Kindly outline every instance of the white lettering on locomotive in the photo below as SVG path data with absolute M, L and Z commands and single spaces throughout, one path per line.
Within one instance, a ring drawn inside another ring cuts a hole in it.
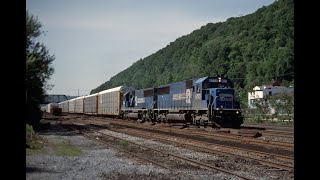
M 221 93 L 220 95 L 219 93 L 220 101 L 233 101 L 233 95 L 231 94 L 227 94 Z
M 136 98 L 136 103 L 145 103 L 145 98 Z
M 178 94 L 173 94 L 172 99 L 175 100 L 182 100 L 186 99 L 186 94 L 185 93 L 182 93 Z

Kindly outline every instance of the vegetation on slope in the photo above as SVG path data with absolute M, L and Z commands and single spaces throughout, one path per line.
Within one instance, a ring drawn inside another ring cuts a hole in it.
M 209 23 L 188 35 L 179 38 L 162 49 L 151 55 L 134 63 L 133 65 L 114 76 L 108 81 L 91 91 L 91 94 L 110 88 L 122 85 L 126 85 L 135 87 L 139 89 L 161 85 L 197 77 L 221 75 L 223 74 L 229 77 L 234 83 L 236 89 L 243 103 L 247 102 L 247 91 L 254 87 L 272 79 L 282 79 L 285 85 L 292 85 L 294 81 L 294 43 L 293 39 L 294 35 L 294 15 L 293 8 L 294 4 L 293 0 L 279 0 L 268 6 L 260 8 L 254 13 L 245 16 L 234 18 L 230 18 L 225 22 L 221 23 Z

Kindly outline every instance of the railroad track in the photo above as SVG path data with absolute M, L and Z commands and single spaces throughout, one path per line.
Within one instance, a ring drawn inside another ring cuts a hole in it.
M 195 135 L 200 135 L 214 138 L 218 138 L 231 141 L 238 142 L 245 144 L 250 144 L 263 146 L 275 148 L 293 149 L 294 145 L 293 143 L 283 142 L 274 141 L 258 139 L 251 138 L 245 137 L 239 137 L 238 135 L 226 134 L 221 134 L 215 133 L 213 134 L 209 132 L 201 132 L 190 131 L 186 132 Z M 136 123 L 132 123 L 132 121 L 127 121 L 125 122 L 108 118 L 103 120 L 97 120 L 97 119 L 94 121 L 101 122 L 106 122 L 106 120 L 110 121 L 114 123 L 122 124 L 126 124 L 130 123 L 130 125 L 136 126 L 140 128 L 142 128 L 141 124 L 137 125 Z M 271 130 L 267 130 L 260 133 L 266 133 L 265 135 L 267 134 L 276 136 L 276 134 L 272 134 L 272 132 L 280 132 L 278 131 Z M 165 127 L 166 126 L 161 126 L 161 131 L 172 131 L 173 128 Z M 178 132 L 182 133 L 186 133 L 185 130 L 174 128 L 174 132 L 178 133 Z M 143 128 L 148 128 L 148 129 L 152 128 L 155 129 L 158 127 L 152 127 L 154 126 L 148 127 L 144 126 Z M 290 136 L 282 134 L 278 136 L 281 137 L 290 137 Z M 225 128 L 226 130 L 231 128 Z
M 201 141 L 197 141 L 184 138 L 179 138 L 175 136 L 171 136 L 165 135 L 169 138 L 162 138 L 158 137 L 154 132 L 142 132 L 138 130 L 134 129 L 125 129 L 127 130 L 121 129 L 112 129 L 112 131 L 128 134 L 135 136 L 140 135 L 138 136 L 150 139 L 152 136 L 152 139 L 175 144 L 180 143 L 180 145 L 182 141 L 187 141 L 189 142 L 188 144 L 184 143 L 183 146 L 187 146 L 203 150 L 205 150 L 208 152 L 222 155 L 227 156 L 232 156 L 242 158 L 248 160 L 252 160 L 257 161 L 260 163 L 271 167 L 278 168 L 290 171 L 293 169 L 293 166 L 291 165 L 276 163 L 260 159 L 248 157 L 249 156 L 241 156 L 235 153 L 222 151 L 214 150 L 215 146 L 229 151 L 231 150 L 235 152 L 241 152 L 248 155 L 253 155 L 262 158 L 270 157 L 287 161 L 291 162 L 292 165 L 293 163 L 293 158 L 291 157 L 278 155 L 276 154 L 267 153 L 239 148 L 228 146 L 220 145 L 212 143 L 206 143 Z M 111 130 L 109 126 L 108 128 L 105 124 L 101 124 L 101 121 L 96 121 L 100 124 L 93 124 L 92 125 L 93 121 L 90 121 L 90 126 L 95 126 L 95 127 L 99 126 L 103 128 L 107 128 Z M 110 124 L 117 126 L 130 128 L 129 126 L 113 123 Z M 167 139 L 170 138 L 174 138 L 175 139 L 179 141 L 174 141 Z M 161 134 L 161 136 L 166 136 L 162 134 Z M 211 147 L 213 149 L 211 149 L 207 147 Z M 199 145 L 194 145 L 194 144 L 198 144 Z M 191 144 L 189 143 L 191 142 L 193 143 Z
M 294 145 L 293 143 L 283 142 L 269 141 L 257 139 L 242 137 L 232 135 L 216 134 L 218 133 L 213 134 L 208 132 L 200 132 L 188 131 L 184 129 L 174 129 L 162 126 L 160 130 L 159 128 L 156 130 L 172 133 L 170 132 L 178 133 L 182 134 L 180 133 L 191 135 L 189 134 L 196 135 L 200 135 L 206 137 L 210 137 L 214 139 L 218 139 L 217 138 L 231 141 L 238 142 L 245 144 L 260 145 L 260 146 L 276 148 L 293 149 Z M 150 129 L 156 129 L 156 127 L 149 127 L 138 125 L 134 123 L 130 122 L 130 124 L 118 121 L 110 120 L 115 125 L 122 125 L 127 127 L 134 126 L 139 128 Z
M 271 136 L 277 137 L 290 138 L 294 138 L 294 133 L 282 133 L 275 131 L 274 132 L 270 131 L 264 131 L 266 132 L 261 132 L 262 135 Z
M 188 139 L 175 137 L 176 136 L 160 135 L 163 137 L 160 137 L 156 134 L 147 132 L 139 132 L 138 130 L 128 129 L 107 129 L 109 130 L 120 133 L 124 133 L 130 135 L 137 136 L 149 139 L 157 140 L 168 143 L 173 144 L 180 144 L 184 146 L 191 147 L 202 150 L 208 152 L 225 156 L 229 156 L 236 157 L 244 159 L 258 162 L 261 164 L 269 166 L 275 168 L 277 168 L 290 171 L 293 170 L 293 166 L 287 164 L 277 163 L 247 156 L 240 155 L 236 153 L 232 152 L 228 152 L 220 150 L 216 150 L 215 147 L 221 147 L 228 150 L 232 149 L 236 152 L 241 152 L 245 154 L 254 154 L 255 156 L 259 156 L 262 158 L 266 158 L 266 155 L 267 156 L 288 161 L 292 161 L 293 164 L 293 158 L 285 156 L 281 156 L 273 154 L 257 152 L 257 151 L 246 150 L 244 149 L 231 147 L 227 147 L 222 145 L 218 145 L 210 143 L 206 143 Z M 170 139 L 174 139 L 175 140 L 170 140 Z M 187 142 L 188 143 L 183 143 L 183 142 Z M 168 137 L 166 138 L 162 138 L 164 137 Z
M 148 150 L 163 154 L 166 156 L 170 156 L 176 159 L 186 162 L 195 166 L 197 166 L 210 170 L 217 170 L 223 172 L 227 174 L 236 176 L 242 179 L 253 180 L 253 178 L 247 177 L 234 172 L 229 171 L 225 169 L 213 166 L 210 164 L 205 163 L 188 158 L 175 154 L 162 151 L 149 147 L 141 145 L 123 138 L 116 137 L 105 134 L 90 128 L 91 129 L 85 129 L 90 131 L 90 133 L 87 133 L 84 131 L 74 127 L 66 127 L 69 129 L 78 131 L 82 135 L 91 139 L 96 140 L 103 143 L 122 151 L 124 151 L 129 154 L 131 155 L 152 163 L 160 167 L 171 170 L 172 171 L 181 174 L 181 172 L 169 167 L 152 160 L 143 157 L 125 150 L 117 147 L 109 143 L 106 139 L 106 137 L 108 138 L 112 138 L 118 140 L 125 141 L 131 144 L 141 148 L 148 149 Z M 93 132 L 100 134 L 99 138 L 96 137 L 98 136 L 91 135 L 89 134 Z
M 243 124 L 242 123 L 241 128 L 254 129 L 259 129 L 272 130 L 270 129 L 275 130 L 280 130 L 288 132 L 293 132 L 294 128 L 293 126 L 280 126 L 272 125 L 256 124 Z
M 261 130 L 243 129 L 235 129 L 237 130 L 230 128 L 223 128 L 223 132 L 224 131 L 227 133 L 235 134 L 231 132 L 235 132 L 238 133 L 234 135 L 242 136 L 253 137 L 256 133 L 260 133 L 262 137 L 263 136 L 272 136 L 277 137 L 290 138 L 294 138 L 294 132 L 283 131 L 275 130 Z
M 294 132 L 289 131 L 285 131 L 270 129 L 266 130 L 265 131 L 265 132 L 276 133 L 277 134 L 281 134 L 292 135 L 293 137 L 294 133 Z
M 270 124 L 256 123 L 244 123 L 243 125 L 255 126 L 259 126 L 272 127 L 287 128 L 293 128 L 293 125 L 284 125 Z
M 255 142 L 250 142 L 250 139 L 246 138 L 234 137 L 230 137 L 230 135 L 219 135 L 207 133 L 201 134 L 204 132 L 197 132 L 191 133 L 194 131 L 184 131 L 185 129 L 175 129 L 162 126 L 160 128 L 156 126 L 148 126 L 148 127 L 144 124 L 137 124 L 136 121 L 122 121 L 116 120 L 109 118 L 105 118 L 107 119 L 93 119 L 95 120 L 90 119 L 90 121 L 85 120 L 81 120 L 86 123 L 88 122 L 102 124 L 109 123 L 117 125 L 122 125 L 129 128 L 131 127 L 135 127 L 140 129 L 143 128 L 147 130 L 160 131 L 166 133 L 187 134 L 188 136 L 193 135 L 197 135 L 197 133 L 199 137 L 201 135 L 204 137 L 209 135 L 213 139 L 217 139 L 217 136 L 219 136 L 218 138 L 222 136 L 228 138 L 223 138 L 229 140 L 231 139 L 231 141 L 241 143 L 247 145 L 256 145 L 273 147 L 279 148 L 278 144 L 282 144 L 290 146 L 280 147 L 281 148 L 289 148 L 292 152 L 293 148 L 293 143 L 289 143 L 270 141 L 252 139 L 251 141 L 257 141 Z M 261 153 L 263 151 L 257 151 Z M 258 143 L 261 142 L 263 143 Z M 270 143 L 272 144 L 267 144 Z M 230 147 L 232 146 L 227 146 Z M 269 153 L 264 153 L 267 154 Z
M 219 147 L 229 150 L 227 149 L 232 149 L 236 151 L 240 151 L 242 152 L 246 151 L 246 153 L 254 155 L 262 156 L 267 157 L 275 157 L 278 159 L 286 160 L 289 161 L 293 161 L 293 158 L 288 156 L 282 156 L 277 154 L 251 150 L 246 149 L 242 148 L 235 148 L 237 147 L 223 145 L 210 142 L 212 144 L 218 147 Z M 83 120 L 84 123 L 96 123 L 96 124 L 104 126 L 105 129 L 106 127 L 106 123 L 112 124 L 129 128 L 131 128 L 131 126 L 131 125 L 137 128 L 142 129 L 141 124 L 137 125 L 136 123 L 132 123 L 132 121 L 129 121 L 130 125 L 130 126 L 128 126 L 128 122 L 124 122 L 116 120 L 116 121 L 112 119 L 107 119 L 109 121 L 106 121 L 106 119 L 101 120 L 100 119 L 90 120 L 91 121 Z M 165 127 L 161 127 L 161 131 L 161 132 L 174 133 L 178 133 L 175 131 L 179 131 L 189 135 L 192 133 L 189 131 L 187 131 L 183 132 L 183 130 L 177 129 L 170 129 L 170 128 L 167 130 L 162 129 Z M 144 130 L 153 130 L 157 129 L 158 132 L 159 130 L 155 127 L 153 126 L 150 126 Z M 156 132 L 152 131 L 154 132 L 152 133 L 158 133 Z
M 242 134 L 240 133 L 239 135 L 229 134 L 226 135 L 208 132 L 209 131 L 204 132 L 200 132 L 188 131 L 188 133 L 195 135 L 199 135 L 207 137 L 219 138 L 226 139 L 230 140 L 244 143 L 248 144 L 252 144 L 265 146 L 281 148 L 292 148 L 295 146 L 291 143 L 283 142 L 270 141 L 267 141 L 263 140 L 250 138 L 246 137 L 240 137 L 238 136 Z M 184 132 L 184 130 L 176 129 L 173 130 L 176 132 Z M 250 135 L 252 135 L 256 133 L 250 132 Z M 161 128 L 163 129 L 170 130 L 167 128 Z M 264 134 L 264 132 L 260 132 L 263 134 Z

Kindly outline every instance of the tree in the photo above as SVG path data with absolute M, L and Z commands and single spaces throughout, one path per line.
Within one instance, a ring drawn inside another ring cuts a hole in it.
M 110 88 L 126 84 L 138 88 L 146 88 L 180 81 L 188 79 L 225 74 L 234 82 L 235 88 L 239 95 L 242 104 L 247 104 L 247 91 L 258 85 L 275 78 L 287 82 L 286 84 L 293 84 L 294 78 L 294 0 L 279 0 L 266 7 L 262 7 L 254 13 L 245 16 L 229 18 L 227 21 L 213 24 L 209 23 L 187 35 L 178 38 L 160 50 L 138 61 L 128 68 L 114 76 L 108 81 L 91 91 L 93 93 Z
M 52 55 L 50 55 L 48 49 L 41 43 L 36 40 L 43 32 L 41 30 L 42 25 L 37 18 L 29 14 L 26 10 L 26 80 L 25 84 L 26 90 L 26 102 L 27 110 L 26 123 L 35 126 L 38 124 L 41 118 L 41 113 L 39 105 L 43 101 L 46 89 L 47 89 L 51 86 L 47 84 L 47 81 L 55 70 L 51 67 L 52 61 L 56 58 Z
M 256 110 L 258 114 L 256 116 L 257 120 L 260 121 L 264 119 L 268 119 L 268 114 L 270 111 L 269 102 L 270 96 L 266 95 L 268 96 L 263 97 L 265 98 L 255 99 L 253 102 L 253 106 L 256 107 Z
M 282 117 L 281 119 L 293 120 L 294 106 L 294 96 L 290 95 L 286 93 L 282 93 L 271 97 L 270 100 L 271 107 L 272 106 L 275 110 L 275 115 L 277 118 Z

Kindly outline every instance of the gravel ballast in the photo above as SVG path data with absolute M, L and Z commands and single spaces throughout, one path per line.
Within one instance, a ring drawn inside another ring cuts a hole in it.
M 82 131 L 94 136 L 93 140 L 76 133 L 66 130 L 71 128 L 67 124 L 72 124 L 81 127 L 89 127 L 77 123 L 76 119 L 70 118 L 75 121 L 67 121 L 60 117 L 55 120 L 50 120 L 51 124 L 48 129 L 39 133 L 44 142 L 44 147 L 40 150 L 34 150 L 26 149 L 26 179 L 129 179 L 230 179 L 240 179 L 238 177 L 215 170 L 209 170 L 197 167 L 191 167 L 191 165 L 185 162 L 180 162 L 176 159 L 161 153 L 153 153 L 153 151 L 143 148 L 135 147 L 126 141 L 133 142 L 147 147 L 174 154 L 222 168 L 253 179 L 293 179 L 293 172 L 279 170 L 262 165 L 257 162 L 231 156 L 224 156 L 205 152 L 198 148 L 192 148 L 178 145 L 180 142 L 169 144 L 153 140 L 151 136 L 165 136 L 163 135 L 150 132 L 146 132 L 150 137 L 143 138 L 134 133 L 124 134 L 126 128 L 119 128 L 108 125 L 106 127 L 98 126 L 94 129 L 100 132 L 88 131 Z M 163 159 L 157 162 L 176 171 L 171 171 L 142 159 L 126 153 L 122 150 L 127 150 L 132 153 L 143 157 L 150 160 Z M 103 138 L 100 133 L 106 134 L 115 137 L 121 138 L 126 140 L 117 140 L 110 137 L 105 141 L 121 149 L 119 150 L 113 147 L 94 140 Z M 61 155 L 61 147 L 70 147 L 71 151 L 64 150 L 68 155 Z M 263 157 L 272 161 L 273 157 Z M 222 149 L 218 147 L 209 147 L 216 149 Z M 233 152 L 237 154 L 243 154 L 240 152 Z M 171 140 L 176 140 L 174 136 Z M 174 172 L 179 170 L 179 173 Z
M 180 174 L 171 171 L 140 160 L 135 158 L 129 157 L 123 153 L 117 150 L 109 148 L 105 145 L 96 141 L 88 139 L 75 133 L 63 131 L 57 132 L 50 132 L 40 133 L 40 135 L 45 141 L 44 148 L 38 152 L 26 155 L 26 179 L 73 179 L 194 179 L 195 175 L 199 179 L 240 179 L 235 177 L 229 176 L 222 173 L 213 173 L 206 170 L 196 171 L 184 171 Z M 62 144 L 69 144 L 80 149 L 82 154 L 78 156 L 59 156 L 56 152 L 56 147 Z

